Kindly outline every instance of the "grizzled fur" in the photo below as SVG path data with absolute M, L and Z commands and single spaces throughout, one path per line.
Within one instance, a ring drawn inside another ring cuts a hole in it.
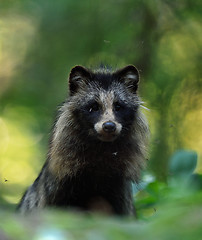
M 69 77 L 69 97 L 61 107 L 53 130 L 47 159 L 38 177 L 25 193 L 18 207 L 19 211 L 23 213 L 48 206 L 57 206 L 98 211 L 122 215 L 132 215 L 134 211 L 133 207 L 132 182 L 138 182 L 141 170 L 145 162 L 148 128 L 146 120 L 140 110 L 141 102 L 137 94 L 139 78 L 139 74 L 137 70 L 134 66 L 130 65 L 124 68 L 114 72 L 104 69 L 100 69 L 96 71 L 92 71 L 81 66 L 77 66 L 72 69 Z

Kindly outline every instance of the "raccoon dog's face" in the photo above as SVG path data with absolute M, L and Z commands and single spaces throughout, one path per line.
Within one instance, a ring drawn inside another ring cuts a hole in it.
M 139 104 L 139 100 L 136 92 L 138 87 L 139 75 L 137 70 L 134 66 L 130 65 L 115 72 L 110 72 L 102 69 L 95 72 L 93 72 L 81 66 L 77 66 L 73 68 L 70 74 L 69 80 L 70 98 L 69 102 L 72 107 L 72 111 L 74 116 L 74 121 L 76 122 L 76 126 L 80 126 L 80 132 L 82 135 L 92 139 L 98 139 L 104 142 L 112 142 L 119 138 L 126 136 L 130 131 L 135 119 Z

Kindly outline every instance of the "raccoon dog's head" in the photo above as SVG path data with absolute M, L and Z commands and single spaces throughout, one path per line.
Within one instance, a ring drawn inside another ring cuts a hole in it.
M 96 139 L 105 142 L 112 142 L 118 139 L 120 139 L 129 134 L 136 118 L 140 102 L 136 93 L 138 88 L 139 76 L 138 70 L 134 66 L 130 65 L 114 72 L 105 69 L 101 69 L 94 71 L 89 70 L 81 66 L 77 66 L 72 69 L 69 78 L 69 90 L 70 92 L 69 105 L 74 119 L 75 125 L 79 130 L 81 135 L 89 139 Z

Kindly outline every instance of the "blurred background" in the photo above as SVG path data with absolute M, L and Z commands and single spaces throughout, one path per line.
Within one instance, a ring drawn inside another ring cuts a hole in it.
M 26 187 L 31 184 L 38 174 L 46 158 L 49 135 L 57 107 L 67 96 L 67 83 L 68 75 L 72 67 L 79 64 L 89 67 L 97 66 L 101 63 L 109 65 L 115 68 L 122 67 L 128 64 L 134 64 L 140 71 L 141 75 L 140 94 L 146 106 L 151 111 L 144 111 L 148 118 L 151 130 L 151 139 L 148 172 L 161 181 L 166 181 L 169 175 L 168 166 L 168 161 L 175 151 L 182 149 L 197 151 L 198 159 L 196 173 L 202 173 L 202 69 L 201 65 L 202 57 L 201 1 L 183 0 L 176 1 L 162 0 L 110 0 L 106 1 L 80 0 L 49 0 L 45 1 L 35 0 L 18 0 L 0 0 L 0 7 L 0 203 L 7 203 L 14 204 L 18 202 Z

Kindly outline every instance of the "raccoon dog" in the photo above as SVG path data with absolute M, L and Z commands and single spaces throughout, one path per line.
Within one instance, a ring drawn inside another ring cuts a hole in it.
M 139 78 L 139 74 L 137 70 L 134 66 L 130 65 L 119 70 L 112 72 L 106 69 L 101 69 L 94 71 L 85 68 L 81 66 L 77 66 L 72 69 L 69 78 L 69 97 L 63 104 L 59 111 L 58 117 L 54 126 L 47 159 L 38 177 L 25 193 L 17 209 L 23 213 L 49 206 L 57 206 L 83 210 L 106 212 L 106 213 L 122 215 L 130 215 L 134 214 L 132 190 L 132 182 L 138 182 L 141 170 L 145 162 L 145 157 L 148 132 L 148 125 L 140 109 L 141 102 L 137 94 Z

